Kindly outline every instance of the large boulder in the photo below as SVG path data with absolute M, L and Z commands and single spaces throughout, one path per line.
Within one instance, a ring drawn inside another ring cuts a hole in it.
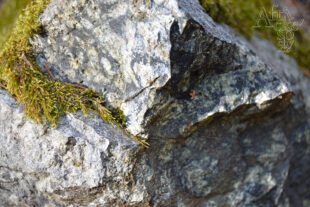
M 94 114 L 86 117 L 80 113 L 66 115 L 57 128 L 39 126 L 24 118 L 22 108 L 4 91 L 0 91 L 0 205 L 7 206 L 194 206 L 307 206 L 310 202 L 310 180 L 307 176 L 310 172 L 310 134 L 308 90 L 310 83 L 298 68 L 293 60 L 283 54 L 268 42 L 259 38 L 248 41 L 226 26 L 216 24 L 204 11 L 197 0 L 105 0 L 73 0 L 69 1 L 53 0 L 40 18 L 44 30 L 42 34 L 34 37 L 31 41 L 39 64 L 48 65 L 56 78 L 66 82 L 78 83 L 93 88 L 104 96 L 109 106 L 122 108 L 128 120 L 127 128 L 132 134 L 147 139 L 151 147 L 146 149 L 136 143 L 116 127 L 106 124 Z

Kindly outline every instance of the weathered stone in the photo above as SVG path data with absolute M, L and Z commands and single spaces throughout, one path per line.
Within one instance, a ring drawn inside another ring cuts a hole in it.
M 252 41 L 247 41 L 226 26 L 215 24 L 200 6 L 198 0 L 156 0 L 152 1 L 134 0 L 87 0 L 77 0 L 67 1 L 53 0 L 41 18 L 45 33 L 30 40 L 38 55 L 38 64 L 47 63 L 57 79 L 67 82 L 76 82 L 95 89 L 107 99 L 109 105 L 123 109 L 128 119 L 128 129 L 131 133 L 147 138 L 151 146 L 147 150 L 137 144 L 116 127 L 106 124 L 95 115 L 84 117 L 81 113 L 65 115 L 57 128 L 39 126 L 24 118 L 21 107 L 4 91 L 0 91 L 0 205 L 7 206 L 190 206 L 308 206 L 310 195 L 309 187 L 310 159 L 309 87 L 310 82 L 301 72 L 293 61 L 266 41 L 255 37 Z
M 128 128 L 133 134 L 147 137 L 151 134 L 157 137 L 174 137 L 185 136 L 189 126 L 205 121 L 211 116 L 217 113 L 230 112 L 244 104 L 260 104 L 288 91 L 287 86 L 277 79 L 267 67 L 254 55 L 240 43 L 233 40 L 228 33 L 217 27 L 199 5 L 198 1 L 179 1 L 153 2 L 150 8 L 142 1 L 110 1 L 106 2 L 96 1 L 70 1 L 70 3 L 56 0 L 50 6 L 41 18 L 47 36 L 35 38 L 34 44 L 40 54 L 38 62 L 48 62 L 54 69 L 55 76 L 62 80 L 67 81 L 81 83 L 93 88 L 104 95 L 108 102 L 115 107 L 120 107 L 128 118 Z M 153 126 L 154 119 L 158 120 L 159 116 L 161 121 L 154 123 L 161 126 Z M 197 94 L 191 100 L 191 93 Z
M 70 203 L 78 198 L 84 202 L 92 199 L 80 193 L 88 193 L 90 189 L 101 188 L 106 188 L 106 183 L 118 183 L 122 185 L 126 188 L 128 181 L 125 180 L 133 169 L 135 156 L 139 151 L 138 144 L 126 136 L 115 127 L 104 123 L 96 116 L 86 120 L 81 114 L 73 115 L 70 114 L 63 118 L 56 130 L 46 126 L 39 126 L 28 120 L 25 120 L 22 108 L 16 104 L 14 99 L 10 97 L 6 92 L 0 91 L 1 100 L 0 103 L 0 144 L 0 152 L 1 156 L 0 163 L 0 195 L 5 196 L 0 198 L 0 203 L 4 203 L 8 202 L 8 205 L 19 206 L 29 199 L 29 204 L 34 203 L 35 206 L 40 206 L 48 200 L 42 195 L 42 199 L 37 197 L 40 192 L 47 194 L 53 193 L 53 197 L 56 203 L 66 200 Z M 118 193 L 114 190 L 111 194 Z M 120 185 L 116 186 L 120 190 Z M 36 200 L 31 200 L 32 196 Z M 10 198 L 6 201 L 9 194 Z M 116 197 L 122 197 L 120 194 Z

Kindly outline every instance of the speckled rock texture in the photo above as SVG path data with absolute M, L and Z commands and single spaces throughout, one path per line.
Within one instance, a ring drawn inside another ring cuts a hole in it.
M 57 0 L 53 1 L 41 19 L 45 29 L 45 36 L 35 38 L 34 43 L 36 49 L 39 54 L 38 61 L 42 63 L 46 62 L 53 70 L 55 76 L 64 81 L 80 83 L 93 88 L 104 95 L 110 105 L 121 108 L 128 118 L 128 128 L 133 134 L 148 137 L 152 134 L 149 129 L 158 132 L 155 136 L 175 137 L 186 136 L 187 126 L 197 124 L 206 120 L 211 116 L 217 113 L 231 112 L 239 106 L 246 104 L 260 104 L 288 91 L 287 86 L 280 81 L 268 70 L 266 65 L 241 44 L 234 42 L 230 35 L 216 26 L 200 6 L 198 1 L 154 1 L 151 5 L 144 1 L 84 1 L 74 1 L 66 2 Z M 160 122 L 153 123 L 156 118 L 160 118 Z M 197 94 L 193 98 L 190 94 Z M 182 116 L 186 113 L 187 117 Z
M 310 124 L 309 120 L 310 104 L 310 82 L 297 67 L 295 61 L 284 55 L 268 42 L 255 37 L 250 42 L 237 34 L 229 27 L 216 24 L 204 11 L 197 0 L 73 0 L 69 1 L 53 0 L 40 19 L 43 25 L 43 33 L 33 38 L 31 42 L 37 55 L 38 64 L 48 65 L 56 78 L 66 82 L 78 83 L 95 89 L 105 97 L 110 107 L 121 107 L 128 119 L 127 128 L 132 134 L 143 137 L 150 143 L 150 148 L 143 148 L 129 138 L 118 128 L 104 123 L 97 115 L 67 114 L 58 127 L 39 126 L 24 118 L 22 107 L 4 91 L 0 91 L 0 206 L 91 206 L 142 207 L 155 206 L 200 207 L 227 206 L 254 207 L 258 206 L 305 207 L 310 205 Z

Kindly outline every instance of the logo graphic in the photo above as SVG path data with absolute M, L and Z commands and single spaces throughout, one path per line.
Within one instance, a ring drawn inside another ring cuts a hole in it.
M 287 53 L 291 50 L 295 40 L 294 33 L 302 25 L 304 20 L 300 21 L 302 22 L 297 23 L 287 10 L 282 11 L 276 7 L 273 7 L 270 13 L 265 8 L 261 11 L 257 20 L 255 28 L 267 30 L 270 30 L 271 34 L 276 36 L 281 50 Z M 287 20 L 283 19 L 286 18 Z

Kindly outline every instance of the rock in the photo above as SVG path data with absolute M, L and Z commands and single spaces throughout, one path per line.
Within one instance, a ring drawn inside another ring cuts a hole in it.
M 179 1 L 153 2 L 150 8 L 142 1 L 109 1 L 104 3 L 99 1 L 73 1 L 69 3 L 57 0 L 52 2 L 41 19 L 46 31 L 46 37 L 37 37 L 33 43 L 39 54 L 38 62 L 48 62 L 54 70 L 55 76 L 64 81 L 80 83 L 93 88 L 104 95 L 110 105 L 121 108 L 128 118 L 128 128 L 132 134 L 147 137 L 151 134 L 157 137 L 172 137 L 186 136 L 187 126 L 197 124 L 206 120 L 214 114 L 230 112 L 243 104 L 261 104 L 280 95 L 289 91 L 286 85 L 279 81 L 261 61 L 240 43 L 235 42 L 228 33 L 217 27 L 196 1 Z M 152 123 L 160 117 L 161 121 L 154 123 L 160 125 L 160 129 Z M 195 93 L 196 97 L 191 99 L 190 93 Z M 182 116 L 186 110 L 187 117 Z M 159 132 L 155 134 L 149 130 Z
M 135 156 L 139 151 L 138 144 L 127 137 L 119 130 L 115 127 L 104 123 L 102 120 L 95 116 L 90 119 L 86 119 L 79 113 L 75 115 L 70 114 L 63 118 L 56 130 L 46 126 L 39 126 L 28 120 L 24 120 L 23 110 L 6 92 L 0 91 L 1 100 L 0 102 L 1 116 L 0 123 L 1 129 L 0 140 L 1 144 L 0 177 L 0 202 L 5 206 L 19 206 L 24 204 L 23 199 L 29 199 L 29 205 L 42 206 L 48 199 L 42 196 L 42 199 L 37 197 L 40 192 L 44 192 L 47 194 L 53 193 L 53 203 L 60 203 L 56 200 L 65 199 L 69 203 L 76 199 L 84 202 L 92 197 L 82 195 L 92 188 L 93 192 L 100 191 L 106 183 L 122 183 L 121 185 L 126 186 L 128 182 L 123 179 L 129 176 L 133 169 Z
M 204 11 L 197 0 L 157 0 L 153 1 L 133 0 L 118 1 L 80 0 L 65 1 L 53 0 L 40 18 L 45 32 L 31 40 L 39 64 L 45 63 L 50 66 L 55 77 L 65 82 L 79 83 L 95 89 L 107 99 L 109 106 L 120 107 L 128 118 L 128 129 L 131 133 L 148 139 L 151 147 L 145 150 L 116 127 L 106 124 L 94 114 L 84 117 L 81 113 L 65 115 L 58 127 L 40 126 L 24 118 L 21 107 L 4 91 L 0 91 L 0 154 L 0 205 L 11 206 L 190 206 L 305 206 L 310 202 L 309 161 L 310 132 L 308 90 L 310 82 L 297 67 L 295 62 L 266 41 L 256 37 L 248 41 L 226 26 L 216 24 Z

